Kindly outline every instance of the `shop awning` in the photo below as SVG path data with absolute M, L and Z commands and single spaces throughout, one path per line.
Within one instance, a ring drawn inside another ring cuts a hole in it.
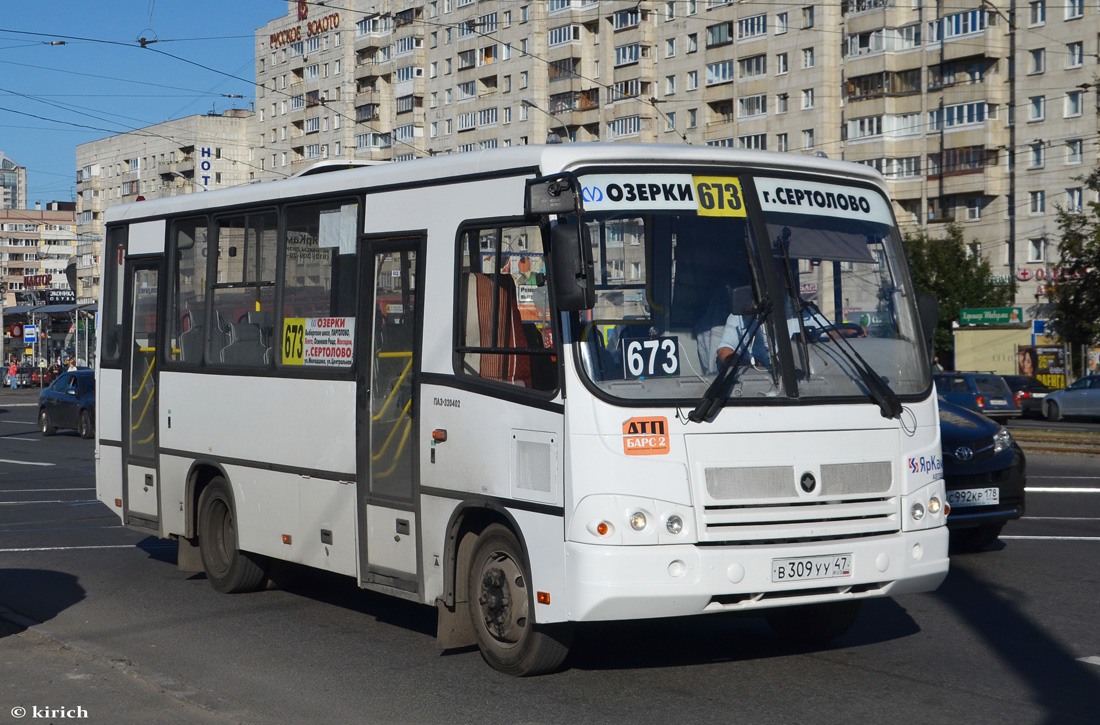
M 8 307 L 3 310 L 4 315 L 16 315 L 27 314 L 31 312 L 40 309 L 41 305 L 25 305 L 23 306 Z

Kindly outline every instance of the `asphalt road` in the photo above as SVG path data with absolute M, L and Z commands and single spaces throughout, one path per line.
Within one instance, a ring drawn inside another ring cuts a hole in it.
M 45 440 L 35 431 L 33 395 L 3 391 L 0 402 L 0 723 L 43 721 L 202 723 L 251 722 L 274 723 L 360 722 L 491 723 L 842 723 L 1095 723 L 1100 717 L 1100 619 L 1095 611 L 1100 582 L 1100 457 L 1029 455 L 1028 517 L 1005 528 L 1003 542 L 984 552 L 953 557 L 950 577 L 937 592 L 868 602 L 857 625 L 834 645 L 814 652 L 785 646 L 758 618 L 720 616 L 582 626 L 565 669 L 553 675 L 522 680 L 505 677 L 488 668 L 474 649 L 443 653 L 436 650 L 434 610 L 358 590 L 349 579 L 296 571 L 265 592 L 231 596 L 215 594 L 202 576 L 177 571 L 174 544 L 125 530 L 94 498 L 93 445 L 68 432 Z

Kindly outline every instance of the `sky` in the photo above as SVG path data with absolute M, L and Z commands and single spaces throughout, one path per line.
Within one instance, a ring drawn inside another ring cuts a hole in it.
M 254 99 L 255 30 L 287 13 L 287 0 L 4 0 L 0 21 L 0 151 L 27 169 L 27 206 L 33 209 L 36 202 L 74 201 L 76 183 L 76 146 L 172 119 L 236 108 L 249 108 Z

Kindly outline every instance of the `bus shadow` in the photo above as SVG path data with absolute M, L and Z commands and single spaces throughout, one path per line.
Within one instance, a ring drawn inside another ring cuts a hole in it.
M 1071 719 L 1097 723 L 1100 686 L 1100 678 L 1018 606 L 1019 592 L 983 580 L 965 565 L 965 560 L 960 557 L 958 564 L 954 564 L 947 580 L 933 595 L 950 608 L 972 633 L 981 639 L 982 644 L 1030 690 L 1030 700 L 1047 713 L 1046 723 L 1061 723 Z
M 85 598 L 85 591 L 73 574 L 41 569 L 0 569 L 0 617 L 6 624 L 0 627 L 0 638 L 25 631 L 29 626 L 46 622 Z
M 272 561 L 269 567 L 267 588 L 360 613 L 383 623 L 390 624 L 434 638 L 436 634 L 436 613 L 435 608 L 359 588 L 354 578 L 286 562 Z M 190 575 L 189 580 L 206 580 L 204 572 Z M 170 550 L 171 563 L 175 564 L 177 549 L 173 546 Z
M 582 623 L 577 626 L 572 649 L 565 665 L 567 669 L 590 670 L 622 670 L 714 664 L 756 660 L 855 647 L 899 639 L 919 633 L 920 628 L 904 608 L 891 598 L 865 600 L 858 621 L 850 631 L 831 644 L 815 646 L 796 645 L 780 638 L 758 613 L 751 612 L 615 622 Z M 654 642 L 675 642 L 677 647 L 653 647 Z

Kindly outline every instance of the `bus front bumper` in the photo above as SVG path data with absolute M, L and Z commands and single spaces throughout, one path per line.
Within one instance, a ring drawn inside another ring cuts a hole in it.
M 858 539 L 793 544 L 720 546 L 680 545 L 638 546 L 603 546 L 566 542 L 567 574 L 570 594 L 569 621 L 625 620 L 747 610 L 923 592 L 936 589 L 948 572 L 948 531 L 942 526 L 933 529 Z M 773 569 L 782 560 L 806 561 L 812 557 L 849 556 L 850 573 L 845 576 L 773 583 Z

